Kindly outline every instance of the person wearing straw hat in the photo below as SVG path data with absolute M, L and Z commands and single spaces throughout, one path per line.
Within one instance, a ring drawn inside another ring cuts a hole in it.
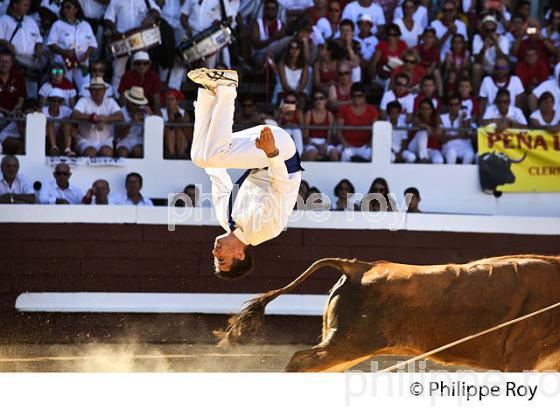
M 72 140 L 72 134 L 71 136 L 72 127 L 69 123 L 47 122 L 46 131 L 49 150 L 49 155 L 54 156 L 60 155 L 59 142 L 63 142 L 64 151 L 64 155 L 70 157 L 75 155 L 71 148 Z M 47 99 L 47 105 L 43 106 L 42 111 L 48 120 L 60 120 L 70 118 L 72 113 L 72 109 L 64 104 L 65 96 L 62 90 L 58 88 L 52 88 L 49 93 Z
M 125 105 L 124 92 L 135 86 L 142 87 L 150 106 L 154 113 L 158 113 L 160 108 L 160 92 L 162 88 L 159 76 L 151 68 L 151 63 L 149 54 L 144 51 L 140 51 L 133 54 L 131 69 L 124 74 L 120 82 L 118 90 L 121 105 Z
M 90 157 L 101 156 L 109 157 L 113 155 L 113 128 L 111 123 L 119 121 L 123 121 L 124 117 L 120 107 L 113 99 L 105 98 L 106 86 L 102 77 L 93 77 L 90 82 L 89 89 L 91 96 L 82 98 L 78 101 L 70 118 L 83 121 L 79 126 L 79 139 L 77 145 L 78 150 L 81 155 Z
M 144 91 L 142 87 L 133 87 L 123 93 L 126 102 L 126 106 L 122 111 L 125 121 L 131 124 L 117 126 L 116 132 L 118 140 L 116 148 L 118 157 L 126 157 L 139 158 L 143 157 L 143 134 L 144 130 L 143 123 L 145 115 L 152 115 L 152 111 L 148 105 L 148 100 L 145 96 Z

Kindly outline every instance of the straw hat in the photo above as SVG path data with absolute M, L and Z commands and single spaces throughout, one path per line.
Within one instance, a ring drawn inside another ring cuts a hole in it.
M 106 88 L 106 86 L 105 82 L 102 77 L 93 77 L 92 79 L 91 77 L 90 84 L 87 86 L 86 87 L 87 89 L 98 88 Z
M 124 95 L 127 100 L 135 104 L 140 105 L 146 105 L 148 102 L 147 98 L 145 97 L 144 90 L 142 87 L 135 86 L 124 92 Z

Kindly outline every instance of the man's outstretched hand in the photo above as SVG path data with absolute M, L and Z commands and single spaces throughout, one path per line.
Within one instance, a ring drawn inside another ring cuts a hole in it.
M 265 126 L 261 131 L 260 135 L 255 141 L 255 146 L 259 149 L 263 151 L 268 157 L 273 157 L 278 155 L 280 153 L 276 147 L 274 137 L 270 128 Z

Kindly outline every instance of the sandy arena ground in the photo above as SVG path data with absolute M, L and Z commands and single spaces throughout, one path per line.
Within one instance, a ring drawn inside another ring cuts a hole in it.
M 0 371 L 5 372 L 281 372 L 295 351 L 311 347 L 304 345 L 247 345 L 224 350 L 213 345 L 203 344 L 186 345 L 178 344 L 46 344 L 38 345 L 24 344 L 0 346 Z M 454 371 L 462 368 L 452 366 L 446 367 L 427 361 L 425 370 L 443 370 Z M 378 362 L 381 369 L 389 366 L 405 358 L 379 357 Z M 367 361 L 355 367 L 356 370 L 371 371 L 371 363 Z

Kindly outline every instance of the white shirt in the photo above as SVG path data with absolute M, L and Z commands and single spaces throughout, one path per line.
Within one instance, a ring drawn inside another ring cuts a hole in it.
M 429 21 L 428 16 L 428 12 L 426 7 L 422 5 L 419 5 L 416 10 L 412 17 L 415 22 L 421 27 L 422 31 L 428 26 Z M 402 4 L 395 9 L 394 16 L 394 21 L 396 24 L 396 21 L 403 18 Z
M 554 107 L 555 111 L 560 112 L 560 89 L 559 80 L 556 78 L 542 82 L 538 87 L 533 90 L 533 94 L 538 98 L 546 91 L 551 92 L 554 97 L 555 101 L 555 105 Z
M 417 22 L 413 20 L 414 24 L 411 30 L 409 31 L 402 19 L 399 19 L 394 22 L 401 30 L 401 40 L 407 44 L 409 48 L 415 47 L 418 43 L 418 37 L 423 33 L 423 29 Z
M 502 116 L 499 111 L 497 105 L 490 105 L 486 110 L 483 117 L 483 120 L 498 119 L 507 118 L 521 124 L 527 125 L 527 122 L 522 112 L 519 108 L 512 106 L 508 107 L 508 111 L 506 116 Z
M 379 42 L 376 36 L 372 34 L 368 37 L 364 38 L 360 38 L 357 34 L 354 39 L 359 42 L 361 47 L 360 49 L 362 56 L 364 60 L 368 60 L 372 57 Z
M 31 55 L 35 55 L 35 45 L 43 42 L 37 23 L 30 16 L 24 16 L 20 28 L 15 35 L 11 42 L 16 51 L 16 54 Z M 0 39 L 7 41 L 9 41 L 17 27 L 18 23 L 11 15 L 6 14 L 0 17 Z
M 325 41 L 331 38 L 338 38 L 340 35 L 338 28 L 337 29 L 336 33 L 333 33 L 332 28 L 330 24 L 328 19 L 325 17 L 321 17 L 317 22 L 314 27 L 315 28 L 322 34 L 323 38 Z
M 127 31 L 139 27 L 142 21 L 150 11 L 146 5 L 145 0 L 111 0 L 106 10 L 104 19 L 111 21 L 116 24 L 117 32 L 124 33 Z M 161 13 L 159 6 L 152 0 L 148 0 L 151 7 Z
M 396 99 L 396 96 L 392 90 L 387 90 L 383 95 L 380 105 L 380 109 L 386 110 L 388 104 L 393 101 L 397 100 L 401 105 L 403 109 L 403 114 L 412 114 L 414 111 L 414 98 L 413 94 L 407 94 L 404 96 Z
M 10 122 L 0 133 L 0 143 L 1 143 L 7 138 L 22 138 L 22 136 L 19 131 L 17 127 L 17 123 L 15 122 Z
M 133 123 L 130 127 L 128 133 L 125 138 L 129 138 L 130 137 L 136 139 L 143 140 L 144 133 L 143 128 L 143 122 L 139 123 Z M 124 107 L 122 110 L 124 121 L 128 122 L 132 122 L 133 120 L 129 112 L 127 107 Z
M 161 16 L 176 30 L 180 30 L 183 31 L 182 27 L 180 23 L 180 19 L 182 4 L 181 6 L 180 0 L 165 0 L 164 5 L 161 10 L 162 12 Z
M 379 5 L 374 2 L 368 7 L 362 7 L 357 0 L 347 4 L 344 9 L 342 15 L 341 20 L 348 19 L 352 20 L 357 28 L 358 19 L 361 14 L 369 14 L 372 18 L 373 22 L 373 26 L 372 30 L 375 34 L 377 31 L 377 27 L 385 25 L 385 16 L 383 10 Z
M 284 8 L 288 10 L 303 10 L 314 6 L 313 0 L 279 0 L 278 3 Z
M 77 92 L 76 92 L 75 88 L 69 89 L 65 89 L 59 88 L 62 92 L 64 95 L 64 104 L 69 105 L 70 105 L 70 99 L 71 99 L 77 96 Z M 43 97 L 48 97 L 49 94 L 52 88 L 57 88 L 59 87 L 54 87 L 51 83 L 47 81 L 40 87 L 39 91 L 39 95 Z
M 71 204 L 80 204 L 82 199 L 84 196 L 83 192 L 77 187 L 70 183 L 68 189 L 63 189 L 58 186 L 55 180 L 50 180 L 43 184 L 39 197 L 39 203 L 46 204 L 55 204 L 57 199 L 63 199 L 67 200 Z
M 448 32 L 448 28 L 440 20 L 436 20 L 432 22 L 431 27 L 435 29 L 436 33 L 436 38 L 440 39 Z M 466 26 L 461 20 L 457 19 L 454 22 L 457 28 L 456 33 L 458 34 L 462 34 L 465 39 L 468 39 L 468 34 Z M 451 40 L 453 36 L 451 34 L 441 48 L 441 60 L 445 60 L 445 56 L 451 47 Z
M 139 204 L 135 204 L 131 201 L 126 193 L 121 194 L 115 196 L 115 197 L 110 200 L 110 204 L 119 205 L 134 205 L 144 207 L 153 207 L 153 204 L 151 200 L 142 196 L 142 199 L 137 203 Z
M 408 139 L 408 131 L 404 130 L 396 130 L 392 129 L 392 141 L 391 150 L 395 153 L 400 152 L 402 145 L 402 141 Z M 406 120 L 406 116 L 402 114 L 398 118 L 396 127 L 407 127 Z
M 4 0 L 0 1 L 0 15 L 3 15 L 7 13 L 7 11 L 9 4 L 9 0 Z
M 94 101 L 90 98 L 82 98 L 76 103 L 75 110 L 83 114 L 89 115 L 94 113 L 98 115 L 108 116 L 122 110 L 113 99 L 105 98 L 100 106 L 96 105 Z M 112 125 L 105 124 L 102 130 L 97 130 L 96 124 L 88 123 L 79 123 L 79 135 L 85 139 L 92 142 L 96 141 L 97 142 L 112 138 L 114 134 Z
M 467 111 L 460 111 L 457 117 L 453 121 L 450 117 L 450 113 L 442 114 L 440 117 L 442 128 L 462 128 L 461 119 L 461 113 Z M 449 136 L 456 136 L 458 135 L 458 131 L 445 130 L 444 132 Z M 469 118 L 465 115 L 464 119 L 465 119 Z
M 22 174 L 18 173 L 12 183 L 11 188 L 3 177 L 0 183 L 0 195 L 7 194 L 14 194 L 18 195 L 23 194 L 35 194 L 32 183 Z
M 268 158 L 268 170 L 263 169 L 254 171 L 248 176 L 239 189 L 232 210 L 232 217 L 237 227 L 233 232 L 236 237 L 245 244 L 256 245 L 276 237 L 285 229 L 297 199 L 301 178 L 301 172 L 288 174 L 287 169 L 281 157 Z M 230 194 L 233 187 L 233 183 L 226 169 L 220 168 L 206 168 L 205 170 L 212 182 L 212 199 L 218 221 L 225 230 L 230 232 L 228 207 Z
M 92 19 L 98 19 L 103 18 L 106 10 L 107 6 L 102 4 L 95 0 L 78 0 L 81 6 L 84 13 L 85 17 Z
M 72 49 L 74 50 L 78 59 L 81 59 L 90 47 L 97 48 L 98 46 L 96 38 L 89 23 L 85 21 L 81 21 L 77 24 L 70 24 L 62 20 L 57 20 L 52 26 L 47 39 L 47 46 L 56 45 L 65 50 Z M 64 64 L 63 56 L 56 54 L 54 58 L 56 62 Z M 89 59 L 80 64 L 89 65 Z
M 496 46 L 493 46 L 485 50 L 483 61 L 484 71 L 491 72 L 496 62 L 497 54 Z M 476 34 L 474 37 L 472 46 L 473 56 L 478 55 L 481 51 L 484 45 L 484 41 L 480 35 Z M 505 35 L 499 35 L 498 38 L 498 45 L 503 53 L 508 56 L 511 44 Z
M 44 114 L 47 118 L 48 119 L 58 119 L 58 120 L 70 117 L 72 113 L 72 109 L 69 107 L 65 105 L 61 105 L 60 107 L 58 116 L 56 116 L 49 114 L 48 104 L 42 108 L 43 115 Z M 56 122 L 53 125 L 56 133 L 57 133 L 61 124 L 62 123 Z
M 222 20 L 222 15 L 221 11 L 220 0 L 205 0 L 201 2 L 198 0 L 186 0 L 181 9 L 181 14 L 184 14 L 188 16 L 188 23 L 194 34 L 195 35 L 211 26 L 214 20 Z M 224 1 L 224 4 L 227 17 L 232 17 L 234 22 L 239 9 L 239 0 L 234 0 L 230 1 Z
M 560 115 L 559 111 L 555 110 L 554 116 L 551 122 L 546 122 L 544 119 L 540 110 L 535 110 L 530 116 L 530 118 L 535 120 L 542 126 L 555 126 L 560 125 Z
M 494 81 L 494 79 L 490 76 L 486 76 L 483 81 L 480 88 L 479 97 L 487 99 L 488 104 L 493 104 L 497 93 L 500 88 L 505 86 L 510 93 L 511 105 L 514 106 L 517 95 L 518 95 L 524 92 L 524 88 L 520 79 L 516 75 L 511 75 L 509 83 L 498 86 Z

